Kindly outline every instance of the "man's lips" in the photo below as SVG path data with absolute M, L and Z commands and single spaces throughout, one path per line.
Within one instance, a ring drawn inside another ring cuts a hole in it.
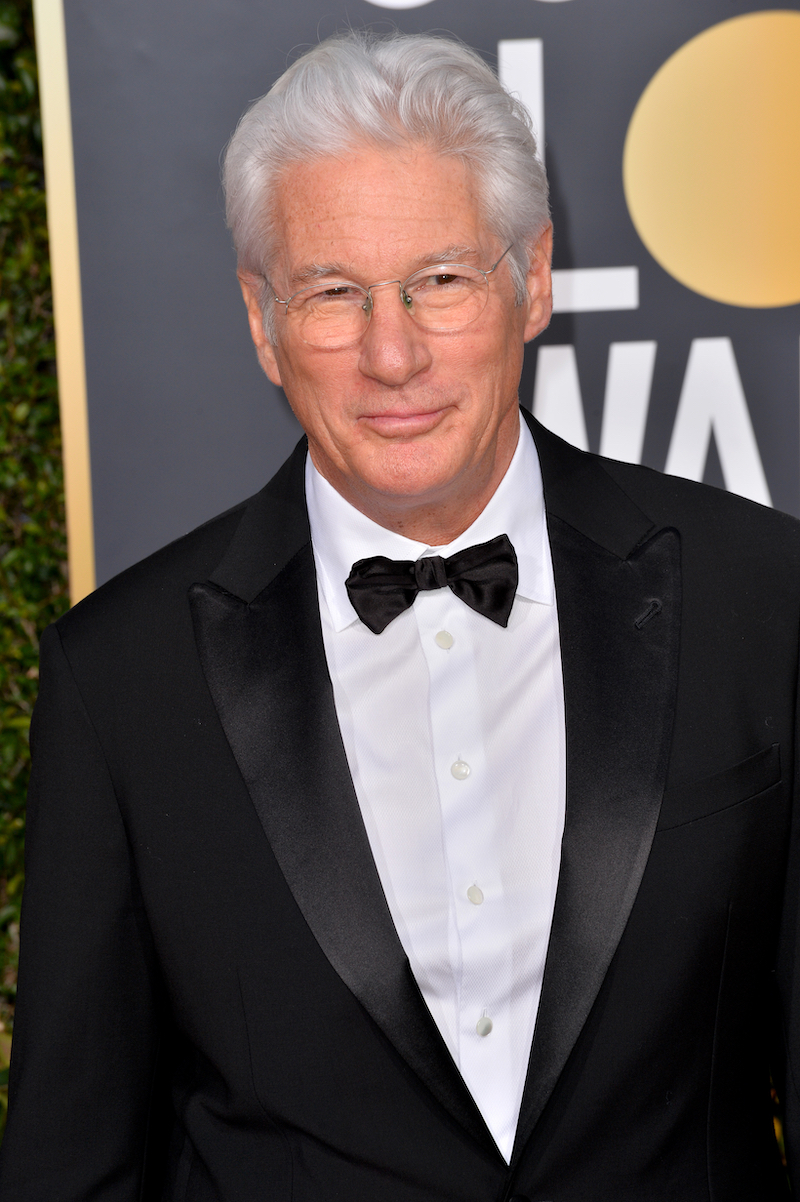
M 365 414 L 359 418 L 359 422 L 365 424 L 379 434 L 386 437 L 399 436 L 411 436 L 429 431 L 437 425 L 451 406 L 447 405 L 439 408 L 413 411 L 398 410 Z

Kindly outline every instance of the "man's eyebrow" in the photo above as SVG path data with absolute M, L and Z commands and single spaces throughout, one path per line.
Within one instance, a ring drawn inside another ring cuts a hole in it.
M 446 247 L 438 253 L 421 256 L 416 262 L 415 270 L 419 270 L 442 263 L 469 263 L 474 260 L 481 260 L 482 252 L 471 246 L 463 244 L 455 244 Z
M 453 244 L 437 252 L 421 254 L 414 259 L 404 278 L 429 266 L 434 266 L 440 263 L 467 262 L 480 258 L 482 254 L 473 247 L 462 244 Z M 292 274 L 292 284 L 313 283 L 322 279 L 331 279 L 356 282 L 354 270 L 340 262 L 315 263 L 300 268 Z
M 348 279 L 352 275 L 340 263 L 332 263 L 324 264 L 314 263 L 299 269 L 293 273 L 291 278 L 293 283 L 312 283 L 320 279 L 327 278 Z

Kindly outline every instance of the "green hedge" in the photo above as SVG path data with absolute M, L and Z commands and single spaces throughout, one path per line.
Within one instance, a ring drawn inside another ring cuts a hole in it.
M 68 606 L 61 456 L 41 140 L 32 13 L 30 0 L 0 2 L 0 720 L 0 1127 L 5 1115 L 5 1088 L 16 983 L 16 964 L 23 871 L 24 804 L 29 762 L 28 728 L 37 685 L 38 634 Z

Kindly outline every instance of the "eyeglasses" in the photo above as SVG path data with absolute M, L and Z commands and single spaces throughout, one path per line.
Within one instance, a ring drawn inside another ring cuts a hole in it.
M 405 310 L 421 328 L 438 332 L 452 332 L 466 327 L 480 316 L 487 304 L 490 277 L 511 248 L 510 245 L 495 263 L 485 271 L 463 264 L 445 262 L 426 267 L 414 273 L 404 281 L 394 280 L 381 281 L 365 288 L 350 282 L 323 283 L 301 290 L 284 300 L 274 295 L 275 303 L 285 306 L 286 317 L 293 322 L 301 339 L 309 345 L 326 349 L 340 349 L 356 343 L 366 331 L 373 309 L 373 289 L 393 284 L 399 285 L 400 299 Z

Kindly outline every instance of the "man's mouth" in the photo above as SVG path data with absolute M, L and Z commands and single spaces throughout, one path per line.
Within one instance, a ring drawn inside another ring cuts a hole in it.
M 409 411 L 400 409 L 391 410 L 362 415 L 359 420 L 380 435 L 386 437 L 410 437 L 428 432 L 436 427 L 450 407 L 446 405 L 441 407 Z

